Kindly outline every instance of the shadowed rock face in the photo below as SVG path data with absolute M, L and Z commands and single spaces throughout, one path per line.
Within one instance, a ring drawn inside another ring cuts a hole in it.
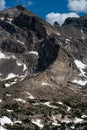
M 70 24 L 78 28 L 85 27 L 83 28 L 87 28 L 87 15 L 86 15 L 84 16 L 83 16 L 79 18 L 67 18 L 64 23 L 63 25 L 69 25 Z
M 40 43 L 38 47 L 38 43 L 36 46 L 37 47 L 35 47 L 39 55 L 38 63 L 38 67 L 37 67 L 36 71 L 42 71 L 46 69 L 47 67 L 48 69 L 48 66 L 52 64 L 57 58 L 59 52 L 59 48 L 61 48 L 55 43 L 55 39 L 53 38 L 48 39 L 50 40 L 45 40 Z
M 63 130 L 67 129 L 72 130 L 72 129 L 79 130 L 87 129 L 87 87 L 87 27 L 87 15 L 79 18 L 70 18 L 66 19 L 64 24 L 60 27 L 56 21 L 54 24 L 54 26 L 52 26 L 20 5 L 17 6 L 0 12 L 0 129 L 14 130 L 37 130 L 41 129 L 46 130 Z M 8 119 L 10 123 L 6 122 L 7 126 L 1 122 L 6 119 Z

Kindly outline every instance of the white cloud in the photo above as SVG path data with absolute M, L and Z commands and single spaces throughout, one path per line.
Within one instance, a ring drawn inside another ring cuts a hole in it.
M 0 0 L 0 10 L 2 10 L 6 8 L 5 5 L 6 4 L 5 0 Z
M 86 14 L 87 10 L 87 0 L 68 0 L 68 6 L 69 10 L 71 10 L 77 12 L 85 12 Z
M 78 17 L 80 16 L 76 14 L 78 13 L 71 12 L 73 13 L 66 13 L 60 14 L 62 13 L 55 13 L 53 12 L 46 15 L 46 21 L 53 25 L 55 21 L 59 23 L 61 26 L 63 24 L 66 18 L 71 17 Z

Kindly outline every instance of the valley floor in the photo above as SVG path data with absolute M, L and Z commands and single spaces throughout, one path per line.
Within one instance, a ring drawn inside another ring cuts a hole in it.
M 41 130 L 39 129 L 46 130 L 87 130 L 87 102 L 82 100 L 84 96 L 80 98 L 81 94 L 79 91 L 79 96 L 73 96 L 73 89 L 71 96 L 69 94 L 69 97 L 63 94 L 63 96 L 60 96 L 59 92 L 57 91 L 53 97 L 53 100 L 50 96 L 48 92 L 48 97 L 46 91 L 46 97 L 45 95 L 41 97 L 40 92 L 37 97 L 34 91 L 31 92 L 28 88 L 27 90 L 23 85 L 24 82 L 19 83 L 21 84 L 17 84 L 13 86 L 11 86 L 7 88 L 2 85 L 1 84 L 0 90 L 1 94 L 0 95 L 0 130 Z M 47 84 L 43 84 L 46 85 L 47 88 Z M 65 88 L 61 88 L 61 90 L 63 89 Z M 26 80 L 27 82 L 29 81 L 27 80 Z M 67 91 L 68 93 L 68 88 Z

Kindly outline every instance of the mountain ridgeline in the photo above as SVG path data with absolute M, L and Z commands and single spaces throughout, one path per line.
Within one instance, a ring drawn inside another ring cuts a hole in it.
M 48 23 L 39 17 L 35 15 L 29 11 L 21 5 L 4 10 L 0 12 L 0 93 L 1 91 L 0 98 L 0 130 L 40 130 L 38 129 L 47 130 L 66 130 L 64 129 L 71 130 L 87 130 L 87 15 L 83 16 L 79 18 L 67 18 L 62 26 L 61 26 L 55 21 L 54 25 L 52 26 Z

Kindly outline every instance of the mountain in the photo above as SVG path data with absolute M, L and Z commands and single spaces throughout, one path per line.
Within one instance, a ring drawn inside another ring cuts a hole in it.
M 40 130 L 38 129 L 47 130 L 86 130 L 87 128 L 87 67 L 87 15 L 83 16 L 79 18 L 67 18 L 61 28 L 56 21 L 53 26 L 29 11 L 21 5 L 18 6 L 4 10 L 0 12 L 0 130 Z

